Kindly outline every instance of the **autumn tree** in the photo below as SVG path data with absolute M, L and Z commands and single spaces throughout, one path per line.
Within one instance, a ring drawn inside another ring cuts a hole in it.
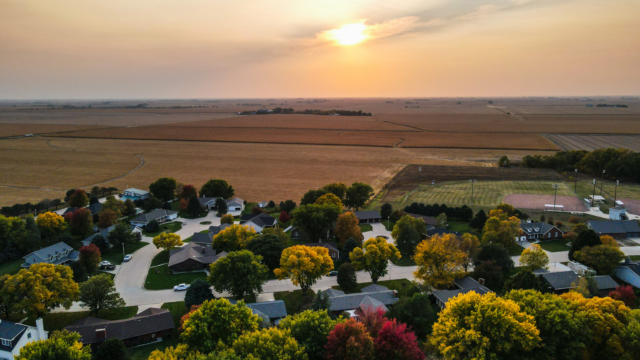
M 346 196 L 347 186 L 343 183 L 332 183 L 326 185 L 321 189 L 325 191 L 325 192 L 333 194 L 341 200 L 341 202 L 344 202 Z
M 353 212 L 346 212 L 338 216 L 334 233 L 336 237 L 337 237 L 341 244 L 343 244 L 350 238 L 352 238 L 359 242 L 363 241 L 363 236 L 359 224 L 359 220 Z
M 281 223 L 285 223 L 289 221 L 290 219 L 290 217 L 287 212 L 283 211 L 282 210 L 279 216 L 279 222 Z
M 135 205 L 131 199 L 127 199 L 124 203 L 124 211 L 123 215 L 128 216 L 132 216 L 136 214 L 137 212 Z
M 533 270 L 541 268 L 548 269 L 549 260 L 548 256 L 544 250 L 537 244 L 532 244 L 521 253 L 520 260 L 521 265 L 529 267 Z
M 384 276 L 387 274 L 388 262 L 391 261 L 397 260 L 402 256 L 398 250 L 394 245 L 390 244 L 384 238 L 378 237 L 376 238 L 371 238 L 363 243 L 362 248 L 357 248 L 352 251 L 350 255 L 351 262 L 356 270 L 364 270 L 370 274 L 373 283 L 376 284 L 379 278 Z
M 592 266 L 600 275 L 607 275 L 611 274 L 618 264 L 625 258 L 625 254 L 616 246 L 602 245 L 597 245 L 595 246 L 586 246 L 574 253 L 574 258 L 578 261 L 589 266 Z
M 331 193 L 327 193 L 316 200 L 315 204 L 320 205 L 328 204 L 337 206 L 341 208 L 343 208 L 343 204 L 340 198 L 335 195 Z
M 75 211 L 71 217 L 70 222 L 70 230 L 72 234 L 78 236 L 85 237 L 93 232 L 93 225 L 91 213 L 88 209 L 84 208 L 80 208 Z
M 260 255 L 263 259 L 263 263 L 272 271 L 279 266 L 282 253 L 285 247 L 277 236 L 273 234 L 260 234 L 247 243 L 247 249 L 256 255 Z
M 154 237 L 152 241 L 156 248 L 166 250 L 177 247 L 182 246 L 183 243 L 180 236 L 174 233 L 162 233 L 155 237 Z
M 191 283 L 185 294 L 185 298 L 184 302 L 186 307 L 189 309 L 195 305 L 200 305 L 206 301 L 215 299 L 215 298 L 209 284 L 205 281 L 199 278 Z
M 189 348 L 186 344 L 179 344 L 174 347 L 170 346 L 164 349 L 164 351 L 158 350 L 154 350 L 150 355 L 147 360 L 192 360 L 193 356 Z M 216 357 L 212 359 L 221 360 L 240 360 L 242 359 Z M 205 360 L 199 356 L 194 360 Z
M 374 358 L 375 350 L 373 340 L 364 325 L 352 319 L 350 319 L 343 323 L 336 324 L 334 328 L 329 334 L 325 348 L 325 360 L 369 360 Z
M 105 210 L 109 210 L 116 214 L 116 218 L 118 218 L 122 217 L 125 211 L 125 203 L 122 201 L 117 199 L 113 196 L 109 195 L 106 199 L 101 208 L 101 213 L 105 211 Z
M 83 347 L 80 334 L 75 332 L 70 332 L 66 330 L 54 331 L 47 340 L 33 341 L 27 343 L 13 359 L 18 360 L 91 360 L 92 356 L 90 347 Z
M 69 197 L 68 201 L 70 207 L 81 208 L 82 208 L 88 205 L 89 201 L 89 199 L 85 191 L 81 189 L 78 189 L 74 191 L 74 193 Z
M 253 228 L 246 225 L 231 225 L 214 236 L 213 241 L 213 247 L 219 250 L 229 252 L 244 249 L 247 245 L 257 234 Z
M 327 274 L 333 269 L 333 262 L 326 248 L 322 247 L 309 247 L 301 245 L 297 245 L 285 249 L 282 253 L 280 261 L 280 267 L 274 270 L 275 275 L 281 280 L 287 278 L 291 280 L 293 284 L 301 287 L 304 294 L 318 279 Z
M 225 199 L 228 199 L 233 197 L 235 193 L 233 187 L 228 184 L 227 181 L 220 179 L 214 179 L 208 181 L 201 187 L 200 192 L 200 197 L 217 197 Z
M 369 200 L 374 193 L 373 189 L 370 185 L 363 183 L 358 182 L 354 182 L 351 186 L 347 188 L 346 193 L 344 204 L 346 206 L 357 211 L 363 207 Z
M 101 261 L 101 252 L 99 248 L 94 244 L 92 243 L 88 245 L 80 247 L 79 252 L 79 260 L 86 270 L 90 272 L 97 270 L 98 266 Z
M 163 177 L 150 184 L 149 187 L 150 193 L 155 197 L 163 201 L 168 201 L 174 199 L 177 187 L 177 183 L 175 179 L 167 177 Z
M 609 295 L 612 299 L 624 302 L 625 305 L 631 308 L 635 306 L 636 296 L 632 287 L 628 285 L 623 285 L 621 286 L 617 286 L 614 291 L 610 291 Z
M 534 317 L 522 311 L 518 305 L 513 301 L 501 298 L 492 293 L 480 295 L 472 291 L 449 299 L 446 306 L 440 313 L 438 320 L 434 325 L 432 334 L 429 340 L 432 346 L 446 359 L 508 359 L 516 357 L 521 353 L 530 351 L 540 345 L 540 331 L 536 328 Z M 490 314 L 490 316 L 477 316 L 477 314 Z
M 329 229 L 333 226 L 341 212 L 341 208 L 337 206 L 329 204 L 320 205 L 314 204 L 307 205 L 302 205 L 293 211 L 293 219 L 292 224 L 301 229 L 310 236 L 311 240 L 316 241 L 327 237 Z
M 186 184 L 182 186 L 179 195 L 180 200 L 181 199 L 189 199 L 192 197 L 197 197 L 198 193 L 196 187 L 192 185 Z
M 615 247 L 620 247 L 619 243 L 611 236 L 607 235 L 602 235 L 601 237 L 600 235 L 600 240 L 603 245 Z
M 247 295 L 252 296 L 256 293 L 261 293 L 263 284 L 267 281 L 268 275 L 268 267 L 262 264 L 262 257 L 247 250 L 242 250 L 229 253 L 228 255 L 219 259 L 210 265 L 210 274 L 207 281 L 212 285 L 217 292 L 230 292 L 235 298 L 240 299 Z
M 476 236 L 468 233 L 464 233 L 459 239 L 459 244 L 458 248 L 465 254 L 464 267 L 465 271 L 468 271 L 469 267 L 479 250 L 480 242 Z
M 516 238 L 521 234 L 520 221 L 518 218 L 513 216 L 508 218 L 505 216 L 491 216 L 495 210 L 491 211 L 489 219 L 487 220 L 483 229 L 483 235 L 482 240 L 483 244 L 500 244 L 507 248 L 511 248 L 516 246 Z
M 590 229 L 586 229 L 579 232 L 577 237 L 573 240 L 568 256 L 570 260 L 575 260 L 574 255 L 575 252 L 580 250 L 585 247 L 589 246 L 591 247 L 595 246 L 602 245 L 600 238 L 594 230 Z
M 66 228 L 66 224 L 63 217 L 53 212 L 46 212 L 39 215 L 35 220 L 38 228 L 42 236 L 46 237 L 50 242 L 56 237 L 64 232 Z
M 125 306 L 125 302 L 117 291 L 113 279 L 107 274 L 102 274 L 92 277 L 80 285 L 80 294 L 79 299 L 81 306 L 89 309 L 92 314 L 97 314 L 100 310 L 115 309 Z
M 355 290 L 358 284 L 357 279 L 356 271 L 350 263 L 343 263 L 338 270 L 337 280 L 338 284 L 342 290 L 349 292 Z
M 299 344 L 291 335 L 289 331 L 276 328 L 269 328 L 254 332 L 247 332 L 243 334 L 233 343 L 232 348 L 237 356 L 243 359 L 278 360 L 308 360 L 304 347 Z
M 222 224 L 226 224 L 233 225 L 234 223 L 234 219 L 233 215 L 227 214 L 226 214 L 221 217 L 220 222 Z
M 445 235 L 435 235 L 428 239 L 423 241 L 418 245 L 414 258 L 418 268 L 414 275 L 415 277 L 436 288 L 446 288 L 452 285 L 454 280 L 459 277 L 464 273 L 464 265 L 468 255 L 459 248 L 459 241 L 454 234 L 447 234 Z
M 97 224 L 99 228 L 103 229 L 107 229 L 109 227 L 117 223 L 118 215 L 109 209 L 105 209 L 100 212 L 98 224 Z
M 263 235 L 271 235 L 275 236 L 279 239 L 280 243 L 286 247 L 288 246 L 290 239 L 288 235 L 287 235 L 282 227 L 274 227 L 270 228 L 264 228 L 261 233 Z
M 393 319 L 384 323 L 374 342 L 375 346 L 376 358 L 388 360 L 421 360 L 426 357 L 418 345 L 417 337 L 414 332 L 409 329 L 406 324 L 401 323 Z
M 423 234 L 426 234 L 426 225 L 423 219 L 419 218 L 417 219 L 409 215 L 403 215 L 400 219 L 396 221 L 393 230 L 391 234 L 392 237 L 397 240 L 400 234 L 405 227 L 413 227 L 420 236 L 421 238 Z
M 332 331 L 336 324 L 344 322 L 344 319 L 340 318 L 333 320 L 327 311 L 318 311 L 308 310 L 300 313 L 288 316 L 280 321 L 278 328 L 289 331 L 292 337 L 302 346 L 304 346 L 306 352 L 310 360 L 322 360 L 324 352 L 324 348 L 327 343 L 329 334 Z

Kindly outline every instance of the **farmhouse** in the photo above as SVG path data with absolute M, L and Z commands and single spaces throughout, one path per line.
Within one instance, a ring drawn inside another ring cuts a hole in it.
M 42 317 L 36 320 L 36 327 L 16 323 L 6 320 L 0 320 L 0 359 L 13 360 L 15 356 L 17 356 L 22 348 L 27 344 L 33 341 L 44 340 L 48 339 L 48 332 L 44 330 Z
M 455 280 L 454 284 L 457 289 L 449 290 L 436 290 L 432 292 L 436 300 L 436 304 L 442 309 L 444 309 L 448 300 L 460 294 L 465 294 L 472 291 L 476 292 L 478 294 L 483 295 L 487 293 L 493 292 L 488 288 L 484 286 L 484 279 L 480 279 L 481 281 L 479 282 L 474 279 L 470 277 L 465 277 Z
M 303 244 L 304 246 L 313 247 L 323 247 L 327 249 L 329 254 L 331 258 L 335 260 L 339 259 L 340 252 L 339 251 L 335 242 L 321 242 L 317 243 L 311 243 Z
M 218 252 L 210 246 L 203 246 L 194 242 L 191 242 L 184 246 L 176 249 L 171 249 L 169 253 L 170 258 L 169 259 L 168 268 L 173 272 L 182 272 L 208 270 L 210 264 L 227 255 L 227 253 L 225 252 L 216 253 Z
M 564 232 L 555 226 L 544 222 L 537 222 L 523 221 L 519 224 L 522 231 L 520 237 L 516 240 L 520 241 L 543 240 L 551 240 L 560 239 L 564 236 Z
M 89 346 L 95 350 L 101 343 L 108 339 L 115 338 L 122 340 L 127 347 L 135 346 L 148 343 L 161 341 L 165 338 L 171 336 L 175 325 L 170 312 L 166 309 L 150 308 L 129 319 L 111 321 L 90 317 L 84 318 L 64 328 L 71 332 L 76 332 L 80 334 L 82 345 Z
M 396 291 L 392 291 L 383 286 L 377 285 L 372 285 L 362 289 L 360 293 L 346 294 L 342 291 L 333 289 L 329 289 L 324 291 L 329 297 L 330 304 L 330 312 L 339 313 L 343 311 L 348 311 L 352 316 L 357 316 L 368 309 L 374 309 L 381 308 L 387 312 L 388 306 L 393 305 L 398 300 Z
M 161 209 L 157 209 L 149 213 L 139 215 L 130 222 L 133 225 L 141 227 L 146 225 L 153 220 L 155 220 L 159 223 L 161 223 L 172 220 L 177 218 L 178 212 L 169 210 Z
M 240 225 L 246 225 L 253 228 L 257 233 L 261 233 L 264 228 L 272 228 L 276 227 L 278 223 L 277 219 L 265 213 L 262 213 L 257 215 L 251 214 L 244 214 L 241 218 Z
M 124 189 L 123 195 L 120 196 L 120 200 L 124 201 L 129 200 L 135 201 L 138 200 L 143 200 L 147 199 L 152 195 L 147 191 L 146 191 L 134 188 L 130 188 L 125 190 Z
M 608 235 L 618 239 L 625 238 L 640 237 L 640 227 L 637 222 L 629 220 L 589 220 L 586 224 L 588 228 L 593 229 L 599 235 Z
M 381 221 L 381 217 L 380 213 L 376 210 L 371 210 L 373 211 L 356 211 L 355 214 L 356 216 L 359 220 L 361 224 L 364 223 L 380 223 Z
M 23 268 L 27 268 L 34 264 L 41 263 L 45 263 L 57 265 L 62 265 L 79 260 L 79 252 L 72 250 L 74 249 L 62 241 L 58 243 L 31 253 L 24 257 L 25 261 L 22 265 Z
M 82 241 L 83 246 L 88 246 L 98 234 L 102 236 L 106 239 L 111 231 L 115 229 L 116 225 L 112 225 L 112 226 L 95 233 L 83 240 Z

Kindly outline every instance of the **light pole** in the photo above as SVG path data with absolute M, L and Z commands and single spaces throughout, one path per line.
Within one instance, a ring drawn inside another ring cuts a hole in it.
M 560 184 L 552 184 L 553 187 L 555 191 L 554 196 L 554 206 L 553 208 L 555 213 L 556 209 L 556 203 L 557 189 L 559 185 Z
M 577 177 L 578 169 L 575 169 L 575 180 L 574 191 L 577 195 Z
M 473 190 L 473 184 L 478 180 L 474 179 L 470 179 L 469 181 L 471 184 L 471 191 L 472 189 L 471 198 L 471 205 L 473 205 L 473 199 L 474 195 Z
M 123 257 L 125 256 L 124 242 L 122 243 Z
M 605 172 L 605 170 L 603 170 L 602 173 L 602 179 L 601 184 L 600 195 L 602 195 L 603 184 L 604 180 L 603 179 Z
M 390 216 L 388 216 L 388 220 L 387 229 L 389 229 L 390 223 Z
M 619 184 L 619 180 L 616 180 L 616 185 L 614 195 L 614 207 L 616 206 L 617 194 L 617 188 Z
M 591 201 L 591 207 L 594 207 L 595 193 L 596 183 L 596 179 L 593 179 L 593 195 Z

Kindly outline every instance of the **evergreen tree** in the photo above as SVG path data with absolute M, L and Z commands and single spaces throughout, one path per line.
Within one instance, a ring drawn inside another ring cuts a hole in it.
M 342 290 L 349 292 L 354 290 L 357 286 L 357 280 L 356 271 L 350 263 L 343 263 L 338 270 L 337 281 Z
M 97 349 L 94 356 L 94 360 L 125 360 L 129 359 L 129 355 L 127 350 L 122 340 L 115 338 L 109 338 L 102 343 Z
M 349 255 L 353 250 L 354 249 L 359 247 L 359 244 L 353 238 L 349 238 L 345 243 L 340 254 L 340 261 L 343 263 L 350 263 L 351 261 L 349 257 Z
M 202 207 L 196 197 L 191 197 L 188 204 L 187 211 L 192 217 L 197 217 L 200 213 L 202 211 Z
M 200 305 L 205 301 L 215 299 L 215 298 L 209 284 L 205 281 L 201 279 L 197 279 L 192 282 L 190 286 L 187 290 L 185 296 L 185 306 L 189 309 L 194 305 Z

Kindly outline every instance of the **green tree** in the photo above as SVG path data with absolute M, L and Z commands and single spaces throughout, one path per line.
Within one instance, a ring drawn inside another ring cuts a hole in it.
M 228 208 L 227 204 L 225 200 L 221 198 L 217 198 L 215 203 L 215 207 L 218 212 L 218 215 L 222 217 L 222 216 L 226 214 L 228 210 Z
M 542 277 L 538 277 L 529 270 L 525 270 L 519 272 L 513 276 L 507 279 L 505 283 L 503 288 L 503 292 L 506 293 L 512 290 L 535 290 L 541 292 L 547 292 L 548 290 Z
M 347 186 L 343 183 L 332 183 L 327 185 L 326 185 L 322 188 L 326 193 L 330 193 L 336 196 L 343 202 L 344 202 L 346 194 Z
M 344 203 L 347 207 L 354 209 L 357 211 L 365 205 L 374 193 L 373 188 L 369 185 L 364 183 L 354 182 L 346 191 L 346 195 Z
M 81 189 L 79 189 L 74 191 L 74 193 L 70 196 L 68 200 L 69 204 L 70 207 L 81 208 L 82 208 L 88 205 L 89 201 L 88 197 L 85 191 Z
M 327 191 L 320 189 L 318 190 L 310 190 L 305 193 L 301 199 L 300 206 L 306 205 L 315 204 L 318 199 L 319 198 L 324 195 L 327 194 Z
M 183 331 L 180 336 L 180 341 L 188 345 L 191 350 L 205 353 L 209 353 L 215 351 L 219 342 L 225 345 L 229 346 L 244 333 L 257 331 L 259 327 L 260 318 L 252 313 L 252 310 L 245 305 L 244 301 L 240 301 L 235 305 L 230 304 L 228 300 L 224 299 L 217 299 L 215 300 L 205 301 L 197 310 L 190 315 L 183 325 Z
M 129 245 L 135 244 L 138 240 L 135 234 L 132 233 L 130 225 L 123 223 L 118 223 L 114 229 L 109 233 L 108 238 L 109 243 L 115 246 L 121 246 L 122 244 Z
M 162 208 L 163 204 L 163 201 L 158 198 L 154 196 L 150 197 L 151 198 L 146 199 L 143 205 L 143 209 L 148 212 L 153 211 L 153 210 Z
M 257 255 L 261 256 L 265 265 L 272 271 L 279 266 L 281 255 L 285 247 L 277 236 L 273 234 L 261 234 L 250 240 L 246 249 Z
M 135 205 L 131 199 L 127 199 L 124 203 L 124 215 L 127 216 L 131 216 L 135 215 L 137 211 Z
M 92 360 L 91 351 L 89 347 L 84 347 L 80 341 L 81 337 L 79 333 L 64 330 L 60 331 L 54 331 L 47 340 L 34 341 L 28 343 L 20 350 L 19 355 L 15 356 L 15 360 Z
M 343 317 L 335 320 L 330 317 L 327 311 L 318 311 L 308 310 L 301 313 L 289 316 L 281 320 L 278 326 L 281 329 L 289 331 L 292 337 L 294 337 L 299 344 L 303 346 L 310 360 L 322 360 L 324 352 L 324 347 L 327 342 L 327 337 L 336 324 L 344 322 Z
M 411 327 L 418 339 L 424 339 L 431 333 L 432 327 L 437 319 L 437 313 L 432 305 L 428 295 L 420 293 L 416 293 L 409 297 L 403 297 L 391 308 L 387 314 L 388 319 L 394 319 Z
M 224 199 L 228 199 L 234 196 L 235 193 L 233 187 L 228 184 L 227 181 L 219 179 L 213 179 L 215 180 L 210 180 L 205 183 L 200 190 L 200 197 L 219 197 Z
M 214 288 L 218 292 L 229 292 L 235 297 L 239 299 L 246 295 L 252 296 L 256 293 L 262 293 L 262 286 L 266 281 L 268 277 L 268 267 L 262 264 L 262 257 L 247 250 L 233 252 L 211 264 L 210 273 L 208 281 Z
M 380 213 L 382 220 L 390 218 L 393 208 L 391 204 L 389 203 L 384 203 L 381 207 Z
M 499 159 L 498 164 L 499 167 L 510 167 L 510 162 L 509 158 L 505 155 Z
M 97 349 L 95 355 L 95 360 L 125 360 L 129 359 L 129 353 L 122 340 L 115 338 L 111 338 L 104 341 Z
M 447 217 L 446 213 L 442 213 L 437 216 L 437 227 L 440 228 L 447 228 Z
M 20 299 L 15 296 L 16 288 L 12 286 L 9 282 L 12 276 L 6 274 L 1 276 L 0 277 L 0 310 L 5 314 L 5 318 L 9 318 L 10 314 L 17 311 L 17 304 L 19 303 Z
M 73 279 L 76 283 L 80 283 L 86 281 L 87 277 L 87 271 L 83 265 L 78 261 L 74 262 L 72 262 L 69 266 L 73 272 Z
M 233 343 L 232 347 L 236 355 L 245 359 L 251 356 L 256 359 L 265 360 L 307 360 L 308 358 L 303 347 L 291 336 L 289 331 L 276 328 L 271 328 L 267 329 L 262 329 L 261 331 L 246 333 L 242 335 Z
M 103 253 L 108 250 L 110 246 L 109 243 L 105 237 L 100 234 L 97 234 L 92 238 L 91 243 L 97 246 L 101 253 Z
M 113 279 L 107 274 L 102 274 L 100 275 L 94 276 L 80 285 L 80 294 L 79 298 L 82 307 L 88 308 L 93 314 L 97 314 L 100 310 L 111 309 L 116 309 L 125 306 L 125 302 L 117 291 Z
M 357 281 L 356 271 L 350 263 L 343 263 L 338 270 L 337 281 L 339 286 L 345 291 L 349 292 L 355 290 L 358 284 Z
M 288 213 L 291 213 L 296 207 L 297 206 L 295 202 L 291 200 L 287 200 L 285 201 L 280 203 L 279 207 L 281 208 L 279 209 Z M 315 202 L 316 201 L 312 202 L 315 203 Z
M 281 280 L 289 277 L 293 284 L 301 287 L 303 294 L 319 279 L 324 275 L 327 275 L 333 268 L 333 261 L 329 255 L 327 249 L 323 247 L 310 247 L 301 245 L 297 245 L 285 249 L 282 254 L 280 262 L 280 267 L 274 270 L 275 275 Z
M 618 248 L 614 246 L 602 245 L 595 246 L 587 246 L 575 252 L 574 256 L 576 260 L 582 263 L 593 267 L 600 275 L 607 275 L 611 274 L 621 261 L 625 258 L 625 254 Z
M 481 230 L 484 228 L 485 224 L 488 219 L 483 209 L 480 209 L 473 218 L 470 223 L 470 227 L 477 230 Z
M 107 196 L 106 200 L 102 205 L 101 209 L 101 213 L 106 210 L 110 210 L 114 212 L 115 213 L 117 218 L 118 218 L 122 217 L 125 211 L 125 204 L 124 202 L 117 199 L 113 196 L 109 195 L 111 196 Z
M 586 229 L 579 232 L 577 237 L 572 243 L 568 256 L 570 260 L 575 260 L 574 255 L 575 252 L 580 250 L 585 247 L 590 246 L 597 246 L 602 244 L 599 236 L 594 230 L 590 229 Z
M 509 254 L 508 250 L 503 246 L 499 244 L 489 244 L 481 247 L 481 248 L 474 260 L 474 265 L 479 266 L 482 262 L 494 260 L 495 264 L 500 267 L 506 276 L 514 267 L 514 263 Z
M 316 311 L 324 311 L 328 313 L 329 313 L 331 305 L 331 300 L 330 302 L 329 295 L 324 291 L 318 291 L 312 300 L 311 306 L 311 310 Z
M 209 284 L 205 281 L 199 278 L 191 283 L 185 294 L 185 306 L 189 309 L 195 305 L 200 305 L 206 301 L 215 299 L 215 298 Z
M 396 246 L 402 255 L 403 257 L 407 257 L 409 258 L 413 257 L 416 248 L 421 241 L 421 238 L 415 227 L 411 226 L 406 226 L 401 229 L 400 233 L 395 241 L 396 241 Z
M 199 202 L 197 197 L 191 197 L 188 204 L 187 211 L 192 217 L 197 217 L 202 211 L 202 207 Z
M 160 231 L 160 227 L 158 222 L 156 220 L 152 220 L 145 226 L 145 230 L 148 232 L 156 232 Z
M 350 256 L 352 264 L 356 270 L 364 270 L 370 274 L 374 284 L 376 284 L 379 278 L 387 274 L 388 261 L 398 260 L 401 256 L 400 253 L 394 245 L 387 243 L 386 239 L 379 237 L 377 238 L 371 238 L 363 243 L 363 247 L 354 249 Z
M 345 243 L 340 254 L 340 261 L 343 263 L 350 263 L 351 261 L 349 257 L 350 253 L 356 248 L 360 247 L 361 246 L 358 241 L 356 243 L 355 239 L 349 238 Z
M 426 225 L 421 218 L 417 219 L 409 215 L 404 215 L 397 220 L 392 232 L 391 235 L 394 239 L 398 239 L 400 234 L 405 227 L 413 227 L 422 238 L 422 234 L 426 234 Z
M 164 201 L 168 201 L 174 199 L 176 194 L 177 183 L 175 179 L 167 177 L 164 177 L 157 180 L 149 185 L 149 189 L 152 195 L 153 196 Z
M 336 221 L 342 210 L 337 206 L 326 204 L 324 205 L 310 204 L 308 205 L 302 205 L 292 212 L 293 218 L 292 224 L 301 229 L 307 234 L 309 235 L 312 241 L 317 241 L 328 236 L 328 231 Z

